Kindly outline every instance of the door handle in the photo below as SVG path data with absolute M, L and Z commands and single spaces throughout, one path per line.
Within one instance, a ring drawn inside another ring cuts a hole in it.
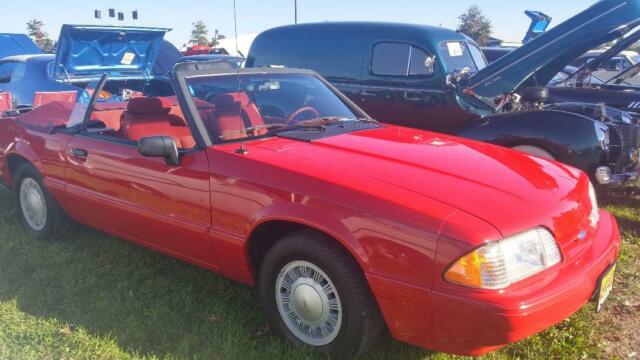
M 75 148 L 71 150 L 71 155 L 75 157 L 76 158 L 82 159 L 86 159 L 88 157 L 88 153 L 86 150 L 82 149 Z

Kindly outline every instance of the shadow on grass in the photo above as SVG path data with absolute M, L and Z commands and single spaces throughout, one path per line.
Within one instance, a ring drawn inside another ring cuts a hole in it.
M 61 322 L 81 327 L 91 335 L 113 339 L 121 349 L 134 356 L 156 356 L 163 358 L 254 359 L 269 358 L 316 359 L 318 355 L 300 350 L 276 337 L 268 330 L 256 292 L 251 288 L 238 284 L 207 271 L 158 254 L 146 249 L 89 229 L 81 227 L 69 237 L 55 242 L 41 242 L 24 235 L 3 195 L 0 200 L 0 300 L 16 299 L 19 310 L 39 317 L 56 319 Z M 373 359 L 415 359 L 429 357 L 429 353 L 397 342 L 387 342 L 376 347 L 367 357 Z
M 602 199 L 602 205 L 607 207 L 615 216 L 621 230 L 631 233 L 640 234 L 640 195 L 633 195 L 629 193 L 613 193 Z

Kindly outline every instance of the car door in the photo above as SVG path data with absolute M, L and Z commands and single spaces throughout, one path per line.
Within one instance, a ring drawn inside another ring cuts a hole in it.
M 74 135 L 70 141 L 65 152 L 67 159 L 66 175 L 68 196 L 76 205 L 69 211 L 73 217 L 88 225 L 205 267 L 216 267 L 217 262 L 209 238 L 211 219 L 209 188 L 209 169 L 206 152 L 196 145 L 190 149 L 181 149 L 180 163 L 176 166 L 168 165 L 163 158 L 144 157 L 138 152 L 137 142 L 126 137 L 123 129 L 114 129 L 115 125 L 111 123 L 106 128 L 95 118 L 87 128 Z M 123 119 L 131 108 L 130 102 L 120 117 L 114 116 L 108 117 Z M 153 135 L 172 135 L 157 130 Z
M 379 121 L 424 129 L 439 130 L 443 124 L 445 93 L 440 86 L 435 57 L 421 47 L 407 43 L 390 41 L 374 43 L 372 48 L 369 60 L 365 61 L 367 69 L 364 71 L 361 89 L 361 99 L 357 102 L 366 112 Z

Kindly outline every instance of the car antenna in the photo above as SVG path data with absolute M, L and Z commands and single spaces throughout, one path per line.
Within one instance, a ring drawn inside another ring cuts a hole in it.
M 235 38 L 236 60 L 237 64 L 239 62 L 238 49 L 238 40 L 237 21 L 236 0 L 234 0 L 233 3 L 234 32 Z M 244 147 L 244 137 L 240 137 L 240 148 L 235 151 L 238 154 L 245 155 L 250 152 Z M 238 65 L 237 70 L 237 91 L 239 94 L 241 90 L 240 77 L 240 68 Z M 242 119 L 242 110 L 243 112 L 242 106 L 239 106 L 239 115 Z

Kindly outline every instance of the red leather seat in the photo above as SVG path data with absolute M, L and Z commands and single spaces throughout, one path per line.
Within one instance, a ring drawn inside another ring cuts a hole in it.
M 142 97 L 131 99 L 128 104 L 127 109 L 122 115 L 121 124 L 122 135 L 129 140 L 137 141 L 143 137 L 158 136 L 170 136 L 175 140 L 178 147 L 183 148 L 191 148 L 195 145 L 195 141 L 184 119 L 175 115 L 170 114 L 172 109 L 171 104 L 167 99 L 155 97 Z
M 246 93 L 242 92 L 221 94 L 215 97 L 213 102 L 214 106 L 213 119 L 214 132 L 221 140 L 233 140 L 247 137 L 249 135 L 242 130 L 248 127 L 264 125 L 264 121 L 261 116 L 255 103 L 251 102 Z M 261 135 L 266 133 L 266 128 L 255 132 L 254 135 Z
M 12 103 L 11 94 L 8 92 L 0 92 L 0 112 L 8 111 L 12 109 Z
M 34 98 L 33 106 L 34 108 L 53 101 L 68 102 L 75 103 L 77 96 L 77 91 L 62 91 L 60 92 L 36 92 Z
M 108 127 L 116 132 L 120 132 L 122 115 L 126 110 L 129 102 L 118 102 L 116 103 L 96 103 L 94 110 L 92 114 L 92 120 L 100 121 L 104 123 Z

